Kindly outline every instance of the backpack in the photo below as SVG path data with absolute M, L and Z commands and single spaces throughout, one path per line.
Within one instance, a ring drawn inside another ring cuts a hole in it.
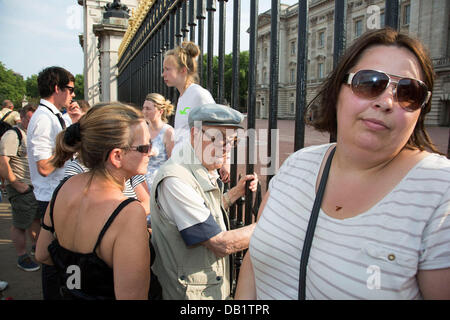
M 0 138 L 2 137 L 5 132 L 13 128 L 12 127 L 9 123 L 8 123 L 4 121 L 12 112 L 13 111 L 8 111 L 0 120 Z
M 19 147 L 21 146 L 22 140 L 22 134 L 18 128 L 17 127 L 13 127 L 8 123 L 4 121 L 12 111 L 8 111 L 0 120 L 0 138 L 9 130 L 14 130 L 16 133 L 18 137 L 19 143 Z M 19 149 L 18 152 L 19 154 Z

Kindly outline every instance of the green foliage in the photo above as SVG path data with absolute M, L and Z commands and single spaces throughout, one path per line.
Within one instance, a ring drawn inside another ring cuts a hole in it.
M 37 76 L 38 75 L 34 74 L 30 77 L 29 77 L 25 80 L 26 88 L 26 94 L 29 99 L 31 98 L 35 99 L 39 98 L 39 94 L 37 82 Z
M 12 70 L 7 69 L 1 61 L 0 64 L 0 103 L 6 99 L 12 100 L 16 108 L 21 108 L 23 97 L 26 95 L 28 102 L 38 103 L 40 99 L 39 94 L 37 81 L 38 75 L 34 74 L 24 80 L 22 76 L 16 73 Z M 84 99 L 84 76 L 78 73 L 75 77 L 75 87 L 76 99 Z
M 80 74 L 77 74 L 75 77 L 75 92 L 76 96 L 75 99 L 80 100 L 84 100 L 84 76 Z
M 21 106 L 21 102 L 26 92 L 25 83 L 21 75 L 16 73 L 12 70 L 6 68 L 4 64 L 0 61 L 0 103 L 6 99 L 11 100 L 14 104 L 16 108 Z
M 240 52 L 239 60 L 239 110 L 242 112 L 247 112 L 248 77 L 249 55 L 249 51 Z M 225 92 L 224 92 L 226 103 L 231 105 L 232 83 L 233 67 L 232 63 L 233 57 L 232 53 L 231 53 L 224 56 L 224 84 Z M 213 59 L 213 89 L 211 93 L 215 99 L 217 99 L 218 93 L 218 58 L 216 55 Z M 205 54 L 203 60 L 203 77 L 201 85 L 206 88 L 208 87 L 207 82 L 207 54 Z

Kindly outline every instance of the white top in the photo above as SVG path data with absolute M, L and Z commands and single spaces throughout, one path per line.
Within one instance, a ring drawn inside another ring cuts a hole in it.
M 67 112 L 63 114 L 62 117 L 64 119 L 66 126 L 67 127 L 71 125 L 72 124 L 72 120 Z
M 450 268 L 450 160 L 436 154 L 431 154 L 419 162 L 401 181 L 394 189 L 368 211 L 351 218 L 341 220 L 330 217 L 320 210 L 307 268 L 306 299 L 421 299 L 416 276 L 418 270 Z M 255 275 L 256 290 L 258 299 L 297 299 L 300 259 L 304 238 L 315 196 L 315 186 L 320 166 L 326 152 L 331 144 L 303 148 L 289 157 L 269 184 L 270 196 L 250 242 L 250 252 Z
M 174 134 L 175 144 L 172 153 L 178 152 L 180 148 L 184 141 L 189 141 L 190 133 L 188 121 L 188 117 L 189 113 L 194 108 L 206 104 L 215 103 L 215 102 L 210 92 L 197 84 L 191 84 L 179 98 L 177 104 L 175 116 L 174 127 Z
M 40 105 L 33 114 L 28 126 L 27 133 L 27 149 L 31 180 L 34 187 L 34 193 L 37 200 L 42 201 L 50 201 L 53 192 L 64 176 L 64 167 L 56 170 L 46 177 L 41 176 L 38 172 L 36 162 L 40 160 L 49 159 L 52 155 L 54 150 L 56 137 L 58 133 L 62 131 L 61 125 L 56 115 L 54 115 L 61 112 L 51 103 L 41 98 L 40 103 L 49 107 L 53 112 Z
M 137 196 L 134 190 L 139 184 L 145 181 L 145 175 L 136 175 L 125 181 L 123 193 L 127 198 L 133 198 L 137 199 Z M 65 168 L 64 177 L 72 176 L 78 174 L 83 173 L 91 171 L 79 162 L 76 158 L 67 161 Z

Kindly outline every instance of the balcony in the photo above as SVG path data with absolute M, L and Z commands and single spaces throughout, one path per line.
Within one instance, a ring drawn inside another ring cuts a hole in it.
M 450 57 L 448 56 L 446 57 L 433 59 L 433 66 L 436 72 L 450 71 Z

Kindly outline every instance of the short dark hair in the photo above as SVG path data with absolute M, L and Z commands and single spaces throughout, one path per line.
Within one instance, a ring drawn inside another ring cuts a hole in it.
M 34 113 L 37 109 L 37 105 L 33 103 L 30 103 L 26 105 L 20 110 L 20 116 L 24 117 L 26 114 L 26 113 L 30 111 Z
M 306 121 L 317 130 L 324 132 L 328 132 L 332 135 L 336 135 L 337 131 L 337 123 L 336 106 L 339 94 L 346 74 L 356 65 L 363 54 L 370 47 L 379 45 L 386 46 L 394 46 L 407 49 L 414 54 L 420 65 L 424 82 L 427 86 L 429 91 L 433 91 L 434 80 L 435 76 L 432 61 L 427 51 L 420 41 L 407 35 L 387 27 L 385 28 L 367 32 L 357 39 L 347 50 L 340 60 L 337 66 L 328 76 L 324 82 L 315 98 L 309 103 L 306 111 L 314 115 L 310 121 Z M 424 122 L 425 116 L 431 109 L 431 98 L 428 102 L 421 110 L 419 117 L 413 132 L 405 147 L 422 150 L 427 148 L 434 152 L 440 153 L 432 142 L 426 130 Z
M 51 96 L 55 91 L 55 85 L 63 89 L 70 81 L 75 82 L 75 78 L 70 72 L 65 69 L 61 67 L 54 66 L 46 68 L 39 73 L 37 81 L 38 85 L 39 94 L 41 98 L 45 98 Z

